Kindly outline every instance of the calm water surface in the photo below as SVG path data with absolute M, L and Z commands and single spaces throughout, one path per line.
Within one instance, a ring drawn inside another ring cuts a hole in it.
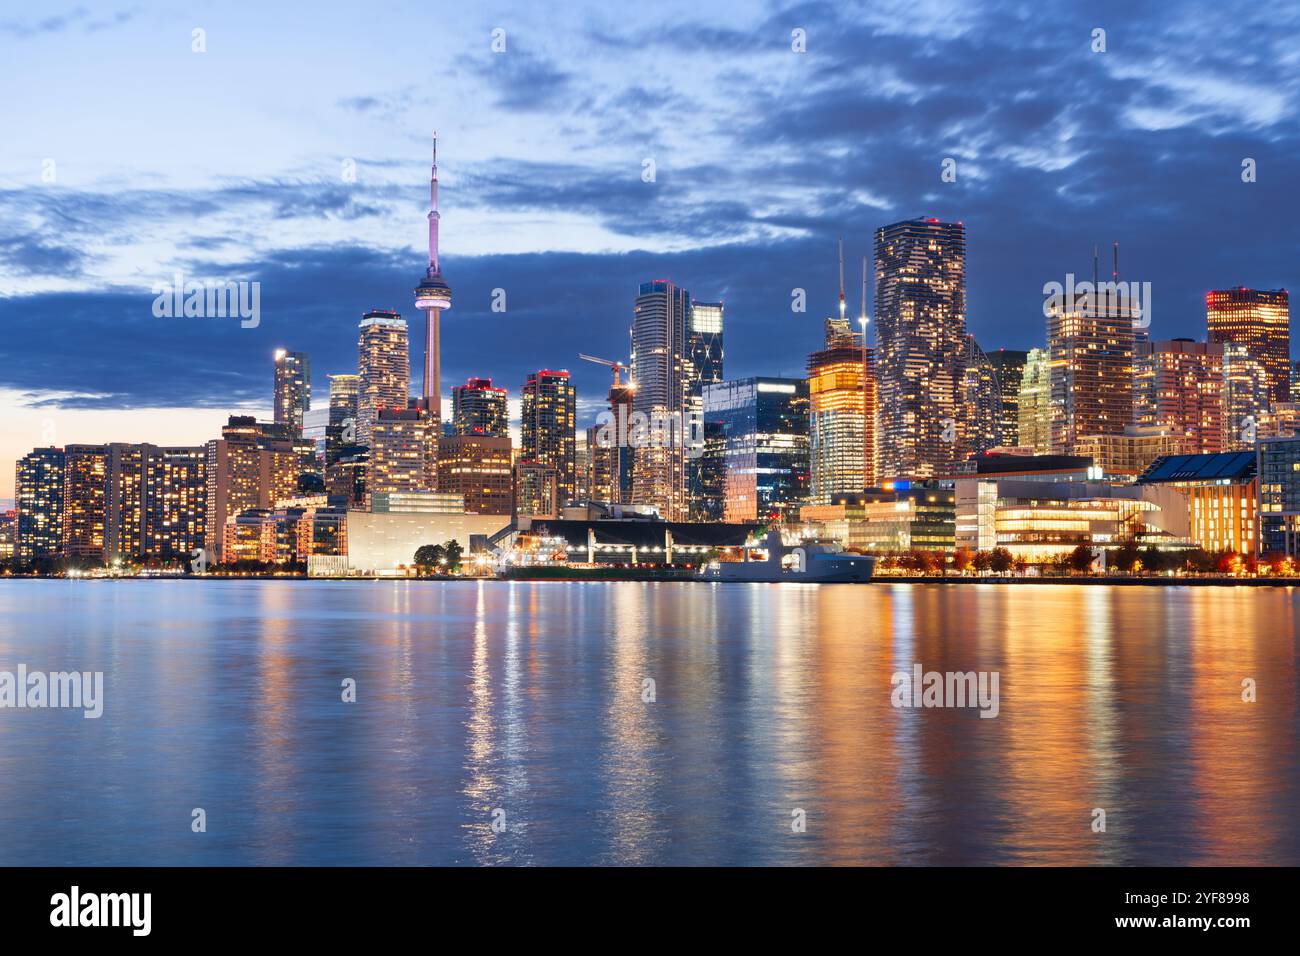
M 522 582 L 0 581 L 0 670 L 103 670 L 107 686 L 104 717 L 85 721 L 79 711 L 0 709 L 0 864 L 1246 864 L 1300 864 L 1298 593 L 1291 589 L 869 584 L 862 586 Z M 920 662 L 927 670 L 1000 672 L 1000 716 L 981 720 L 975 710 L 894 709 L 890 675 Z M 207 833 L 191 833 L 192 808 L 205 808 Z M 1094 807 L 1107 809 L 1107 833 L 1091 832 Z M 358 702 L 341 702 L 341 681 L 357 680 Z M 1243 677 L 1256 680 L 1258 702 L 1241 702 Z M 792 810 L 806 811 L 807 832 L 792 833 Z M 656 701 L 642 702 L 643 679 L 655 680 Z M 495 809 L 505 810 L 505 833 L 490 828 Z

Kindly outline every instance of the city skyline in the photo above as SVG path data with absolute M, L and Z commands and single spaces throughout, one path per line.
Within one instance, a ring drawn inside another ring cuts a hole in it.
M 148 6 L 101 18 L 75 11 L 0 24 L 17 75 L 42 82 L 48 94 L 15 97 L 18 128 L 41 127 L 40 140 L 23 139 L 3 163 L 0 312 L 11 332 L 0 377 L 0 401 L 10 412 L 0 444 L 4 462 L 42 444 L 43 422 L 54 419 L 60 444 L 110 438 L 86 416 L 111 416 L 115 440 L 176 444 L 216 432 L 228 413 L 266 409 L 264 359 L 278 347 L 311 354 L 317 394 L 325 394 L 323 375 L 349 369 L 346 328 L 370 308 L 393 308 L 415 324 L 409 286 L 427 237 L 414 217 L 427 209 L 428 132 L 435 126 L 455 160 L 444 173 L 446 270 L 455 277 L 458 305 L 442 341 L 445 383 L 487 375 L 516 389 L 528 371 L 551 365 L 574 373 L 582 427 L 604 403 L 604 376 L 576 361 L 579 350 L 625 358 L 629 290 L 658 275 L 729 311 L 728 376 L 797 374 L 836 304 L 834 239 L 844 234 L 850 262 L 868 253 L 874 227 L 922 215 L 964 222 L 969 240 L 967 327 L 983 349 L 1040 347 L 1041 284 L 1087 271 L 1092 245 L 1121 242 L 1124 274 L 1154 283 L 1158 337 L 1203 336 L 1203 294 L 1213 289 L 1291 287 L 1294 273 L 1276 233 L 1293 201 L 1286 190 L 1297 66 L 1284 47 L 1290 20 L 1250 9 L 1210 12 L 1186 3 L 1141 20 L 1119 6 L 1082 13 L 1051 5 L 1028 24 L 1010 4 L 973 9 L 935 3 L 849 14 L 821 6 L 750 5 L 750 31 L 674 6 L 589 30 L 546 29 L 528 13 L 498 25 L 466 10 L 446 15 L 447 60 L 418 72 L 403 65 L 321 79 L 309 54 L 273 48 L 280 71 L 302 56 L 303 81 L 286 85 L 262 117 L 247 116 L 242 79 L 218 89 L 232 61 L 269 65 L 280 13 L 237 6 L 200 24 L 181 23 Z M 261 325 L 154 318 L 148 288 L 179 270 L 189 277 L 239 277 L 263 284 Z M 178 75 L 175 89 L 125 100 L 124 127 L 144 132 L 162 114 L 181 123 L 167 150 L 98 129 L 92 102 L 139 76 L 87 78 L 94 65 L 143 53 Z M 419 38 L 363 26 L 347 34 L 358 51 L 415 44 Z M 1226 55 L 1246 36 L 1264 65 L 1252 76 Z M 987 86 L 974 99 L 951 90 L 960 73 L 977 69 Z M 789 312 L 791 288 L 807 291 L 807 312 Z M 1089 50 L 1094 28 L 1108 28 L 1106 52 Z M 54 44 L 86 56 L 49 64 Z M 1244 157 L 1258 163 L 1258 181 L 1240 181 Z M 305 40 L 332 24 L 293 23 Z M 806 31 L 806 53 L 792 52 L 791 30 Z M 184 111 L 185 97 L 202 97 L 204 117 Z M 493 289 L 506 291 L 506 312 L 491 312 Z M 941 180 L 944 158 L 956 160 L 956 181 Z M 204 53 L 191 52 L 193 29 L 204 29 Z M 656 181 L 643 182 L 644 159 L 655 160 Z M 588 22 L 590 12 L 569 8 L 560 17 Z M 504 30 L 504 52 L 491 52 L 496 28 Z M 156 49 L 173 30 L 176 50 Z M 716 82 L 696 82 L 702 64 Z M 65 107 L 81 122 L 57 122 Z

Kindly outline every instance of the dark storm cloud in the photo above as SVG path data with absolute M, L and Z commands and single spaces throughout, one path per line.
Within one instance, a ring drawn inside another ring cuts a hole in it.
M 656 30 L 600 25 L 541 51 L 523 49 L 512 32 L 508 54 L 462 55 L 455 64 L 481 84 L 482 110 L 508 124 L 515 114 L 548 110 L 575 143 L 572 154 L 459 166 L 443 193 L 447 208 L 527 214 L 540 223 L 576 218 L 637 245 L 687 248 L 677 252 L 555 252 L 467 257 L 448 250 L 443 263 L 456 298 L 444 329 L 444 380 L 490 375 L 517 395 L 525 373 L 547 365 L 572 368 L 583 402 L 598 401 L 609 383 L 604 370 L 577 362 L 577 351 L 624 359 L 636 285 L 651 278 L 672 278 L 703 300 L 725 299 L 727 374 L 798 374 L 836 302 L 835 237 L 845 236 L 850 312 L 857 315 L 860 264 L 877 226 L 922 214 L 967 225 L 969 326 L 986 350 L 1043 343 L 1042 285 L 1091 273 L 1094 244 L 1108 273 L 1111 241 L 1121 242 L 1121 277 L 1153 282 L 1155 336 L 1204 335 L 1204 291 L 1230 285 L 1295 286 L 1298 208 L 1296 13 L 1246 4 L 1010 3 L 968 5 L 921 1 L 854 8 L 818 3 L 778 8 L 758 24 L 672 22 Z M 0 385 L 109 393 L 106 404 L 227 406 L 268 400 L 271 350 L 283 346 L 310 352 L 319 389 L 327 372 L 355 369 L 357 319 L 369 307 L 397 308 L 421 332 L 409 299 L 422 262 L 358 245 L 279 247 L 273 253 L 232 265 L 223 258 L 241 245 L 225 236 L 195 234 L 179 243 L 196 261 L 186 271 L 261 280 L 263 321 L 254 331 L 229 320 L 154 320 L 147 289 L 0 297 L 7 344 Z M 411 217 L 396 228 L 417 227 L 425 188 L 285 177 L 186 191 L 136 189 L 111 193 L 42 189 L 0 191 L 0 260 L 11 274 L 48 275 L 86 268 L 69 239 L 108 227 L 126 244 L 144 225 L 165 221 L 201 224 L 215 213 L 238 213 L 250 232 L 269 221 Z M 589 78 L 583 52 L 650 50 L 666 71 Z M 401 109 L 405 93 L 340 99 L 339 108 L 370 114 Z M 788 52 L 793 27 L 808 30 L 808 53 Z M 703 65 L 714 67 L 711 81 L 669 83 Z M 579 154 L 597 136 L 623 156 Z M 1107 53 L 1088 50 L 1093 27 L 1107 28 Z M 1258 161 L 1259 182 L 1241 182 L 1242 158 Z M 807 290 L 808 312 L 791 313 L 791 290 Z M 940 181 L 941 162 L 956 158 L 957 182 Z M 656 182 L 642 182 L 642 158 L 656 159 Z M 492 291 L 505 289 L 508 311 L 491 312 Z M 720 147 L 696 155 L 691 142 Z

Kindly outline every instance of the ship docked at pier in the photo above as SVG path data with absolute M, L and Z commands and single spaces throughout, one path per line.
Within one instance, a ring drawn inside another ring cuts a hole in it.
M 765 583 L 864 583 L 870 581 L 876 560 L 870 556 L 846 552 L 837 542 L 820 539 L 804 539 L 797 545 L 788 546 L 783 543 L 779 532 L 768 532 L 761 545 L 742 547 L 740 560 L 711 562 L 700 573 L 705 581 Z

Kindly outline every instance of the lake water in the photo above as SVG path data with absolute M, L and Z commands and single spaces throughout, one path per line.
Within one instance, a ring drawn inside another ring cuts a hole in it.
M 1297 592 L 1290 588 L 923 585 L 876 583 L 864 586 L 544 582 L 0 581 L 0 671 L 103 671 L 104 716 L 85 720 L 80 710 L 0 709 L 0 864 L 1300 864 L 1300 732 Z M 926 671 L 996 671 L 1000 706 L 991 720 L 972 708 L 894 708 L 891 676 L 919 662 Z M 205 811 L 206 833 L 191 832 L 194 808 Z M 342 701 L 344 680 L 356 680 L 356 703 Z M 1105 810 L 1106 832 L 1094 832 L 1094 809 Z M 1254 680 L 1256 701 L 1242 701 L 1244 679 Z

